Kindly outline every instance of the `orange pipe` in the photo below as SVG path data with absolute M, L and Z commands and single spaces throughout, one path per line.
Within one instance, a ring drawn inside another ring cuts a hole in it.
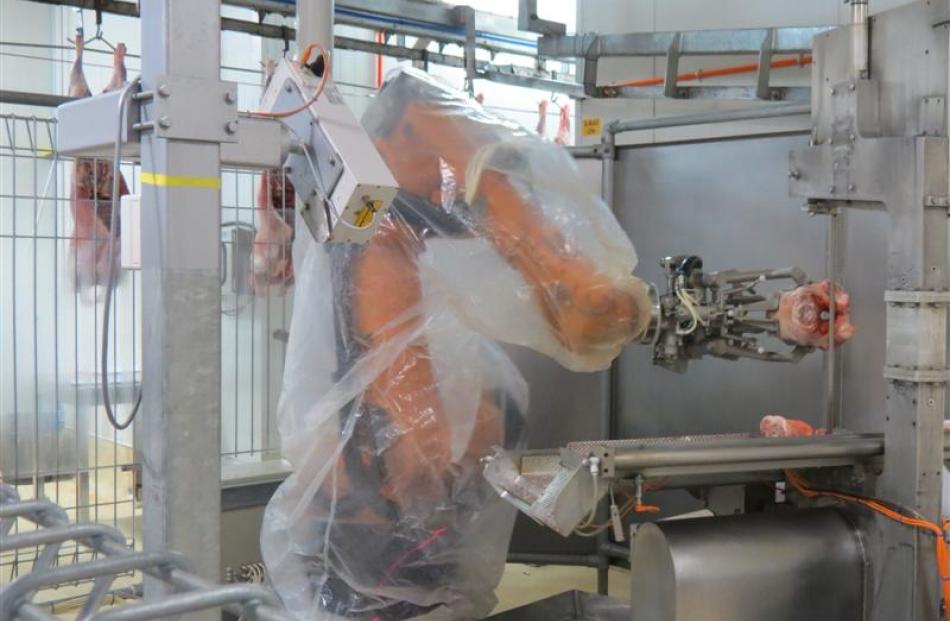
M 380 54 L 376 54 L 376 87 L 377 89 L 381 88 L 383 81 L 383 56 Z M 376 43 L 385 43 L 385 36 L 383 32 L 376 32 Z
M 704 79 L 742 74 L 755 73 L 758 69 L 758 63 L 743 64 L 679 74 L 676 82 L 700 81 Z M 814 58 L 809 54 L 804 54 L 795 58 L 788 58 L 772 61 L 770 65 L 772 69 L 778 69 L 794 67 L 801 67 L 812 64 Z M 611 87 L 642 87 L 663 85 L 665 81 L 664 76 L 610 84 Z

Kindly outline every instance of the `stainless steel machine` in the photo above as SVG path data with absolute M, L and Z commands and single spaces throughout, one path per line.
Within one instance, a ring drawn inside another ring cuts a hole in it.
M 883 342 L 884 367 L 870 376 L 852 378 L 855 390 L 875 394 L 882 383 L 881 402 L 827 417 L 834 427 L 829 435 L 772 439 L 750 434 L 573 442 L 560 449 L 497 454 L 485 468 L 499 492 L 536 520 L 561 533 L 590 532 L 594 508 L 624 494 L 633 499 L 638 511 L 649 511 L 649 492 L 658 489 L 688 489 L 716 512 L 715 491 L 740 490 L 740 500 L 728 508 L 746 513 L 651 524 L 628 531 L 602 509 L 597 518 L 619 543 L 631 542 L 632 608 L 618 613 L 618 605 L 564 597 L 511 613 L 503 618 L 535 618 L 533 610 L 558 608 L 563 618 L 648 619 L 662 621 L 737 619 L 838 619 L 937 621 L 946 607 L 936 553 L 944 538 L 909 522 L 941 523 L 941 485 L 944 474 L 947 364 L 948 246 L 948 177 L 947 105 L 950 2 L 924 0 L 868 18 L 867 2 L 852 2 L 853 23 L 815 36 L 810 141 L 790 153 L 787 173 L 790 195 L 804 199 L 807 212 L 828 218 L 831 241 L 849 238 L 849 225 L 880 211 L 887 215 L 886 290 L 851 292 L 884 300 L 886 328 L 878 334 L 871 323 L 859 338 Z M 688 346 L 663 350 L 654 345 L 654 362 L 680 368 L 696 349 Z M 828 355 L 829 401 L 840 405 L 841 355 Z M 604 156 L 606 196 L 613 196 L 613 133 L 609 127 L 604 146 L 594 156 Z M 840 492 L 838 497 L 817 498 L 785 484 L 801 476 L 810 483 L 806 489 Z M 829 277 L 839 279 L 843 247 L 829 244 Z M 904 519 L 902 523 L 861 502 L 871 498 Z M 738 114 L 714 113 L 695 123 L 736 120 Z M 613 130 L 636 129 L 639 122 L 616 124 Z M 847 432 L 846 427 L 875 433 Z

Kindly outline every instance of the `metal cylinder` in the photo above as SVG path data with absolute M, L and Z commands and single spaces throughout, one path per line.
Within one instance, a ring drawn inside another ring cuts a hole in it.
M 615 448 L 614 465 L 619 474 L 636 473 L 648 468 L 748 463 L 755 462 L 771 462 L 783 460 L 796 460 L 873 457 L 883 453 L 883 440 L 878 436 L 860 436 L 851 435 L 785 439 L 753 438 L 731 442 L 723 441 L 714 445 L 706 444 L 671 446 Z
M 822 509 L 665 522 L 642 526 L 635 535 L 631 560 L 632 586 L 632 618 L 654 621 L 806 621 L 859 621 L 863 619 L 865 568 L 863 548 L 856 528 L 846 514 L 833 509 Z
M 318 43 L 324 46 L 328 51 L 332 51 L 333 44 L 334 0 L 299 0 L 296 4 L 297 12 L 297 23 L 296 38 L 298 50 L 302 50 L 312 43 Z
M 654 118 L 629 120 L 618 120 L 608 123 L 606 127 L 606 134 L 614 134 L 622 132 L 717 123 L 722 123 L 783 117 L 811 113 L 811 106 L 807 103 L 786 104 L 764 105 L 749 109 L 729 110 Z
M 602 396 L 603 400 L 601 422 L 601 436 L 610 441 L 615 430 L 617 377 L 618 361 L 614 360 L 603 374 L 602 387 Z M 615 210 L 614 170 L 615 166 L 615 138 L 613 134 L 606 132 L 602 136 L 602 160 L 601 197 L 609 209 Z M 609 589 L 609 558 L 599 548 L 609 542 L 608 532 L 604 530 L 597 537 L 598 552 L 597 581 L 597 593 L 607 596 Z M 597 519 L 602 522 L 608 519 L 609 513 L 605 499 L 598 504 Z
M 869 74 L 869 5 L 868 0 L 851 0 L 852 47 L 852 59 L 853 71 L 856 78 L 866 78 Z

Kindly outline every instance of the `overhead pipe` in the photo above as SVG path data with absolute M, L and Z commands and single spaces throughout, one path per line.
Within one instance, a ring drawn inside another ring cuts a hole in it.
M 700 81 L 706 79 L 735 75 L 755 73 L 759 68 L 758 63 L 749 63 L 716 68 L 677 74 L 677 84 L 692 81 Z M 814 62 L 811 54 L 803 54 L 797 57 L 775 60 L 770 63 L 771 69 L 777 69 L 810 66 Z M 630 81 L 610 83 L 608 87 L 646 87 L 663 85 L 666 77 L 660 76 L 650 78 Z
M 296 4 L 297 10 L 297 18 L 296 39 L 298 50 L 303 50 L 312 43 L 317 43 L 323 46 L 332 56 L 334 40 L 333 31 L 335 0 L 297 0 Z
M 770 105 L 747 109 L 719 111 L 685 115 L 678 115 L 656 118 L 628 120 L 616 120 L 607 124 L 605 134 L 612 135 L 623 132 L 699 125 L 724 123 L 802 115 L 811 113 L 811 106 L 807 103 L 794 103 L 791 104 Z
M 382 54 L 375 54 L 375 85 L 378 91 L 382 86 L 384 74 L 384 60 Z M 376 33 L 375 39 L 378 44 L 386 44 L 385 33 L 381 31 Z
M 639 472 L 645 469 L 690 466 L 708 466 L 724 464 L 738 464 L 823 459 L 867 459 L 884 453 L 883 438 L 879 436 L 816 436 L 803 441 L 778 441 L 774 439 L 767 439 L 763 442 L 747 440 L 735 445 L 664 448 L 626 449 L 617 450 L 614 456 L 614 465 L 619 475 Z

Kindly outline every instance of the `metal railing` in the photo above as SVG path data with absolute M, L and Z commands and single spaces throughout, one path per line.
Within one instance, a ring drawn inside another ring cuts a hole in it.
M 55 156 L 55 128 L 48 119 L 5 115 L 0 118 L 0 473 L 24 495 L 51 498 L 64 506 L 71 518 L 104 522 L 122 531 L 131 546 L 136 542 L 133 478 L 134 453 L 130 435 L 110 431 L 97 414 L 96 363 L 100 301 L 73 286 L 79 276 L 77 266 L 68 262 L 72 224 L 69 207 L 70 165 Z M 117 337 L 121 331 L 126 338 L 119 354 L 113 357 L 118 403 L 126 402 L 137 377 L 141 333 L 129 327 L 137 325 L 138 276 L 131 273 L 116 292 L 117 302 L 112 318 Z M 0 582 L 10 581 L 31 568 L 37 557 L 32 551 L 19 548 L 0 553 Z M 56 563 L 76 563 L 87 559 L 89 553 L 72 544 L 58 549 Z M 134 169 L 123 170 L 133 187 L 137 181 Z M 96 244 L 96 239 L 76 241 Z
M 223 608 L 243 618 L 265 621 L 289 621 L 290 617 L 281 608 L 275 594 L 264 587 L 248 584 L 214 585 L 188 572 L 189 562 L 186 556 L 173 552 L 139 552 L 125 544 L 125 535 L 116 529 L 100 524 L 72 524 L 63 508 L 47 500 L 21 501 L 13 485 L 0 484 L 0 553 L 32 548 L 39 550 L 31 571 L 0 587 L 0 618 L 39 621 L 53 621 L 60 619 L 33 600 L 40 590 L 81 581 L 92 581 L 92 588 L 82 600 L 77 618 L 81 621 L 92 618 L 98 621 L 129 621 L 158 619 L 208 609 Z M 101 610 L 107 595 L 117 578 L 130 572 L 141 572 L 165 584 L 169 592 L 151 601 Z M 56 568 L 54 561 L 60 547 L 67 543 L 90 550 L 96 559 Z M 10 535 L 15 525 L 23 522 L 30 524 L 33 529 Z

